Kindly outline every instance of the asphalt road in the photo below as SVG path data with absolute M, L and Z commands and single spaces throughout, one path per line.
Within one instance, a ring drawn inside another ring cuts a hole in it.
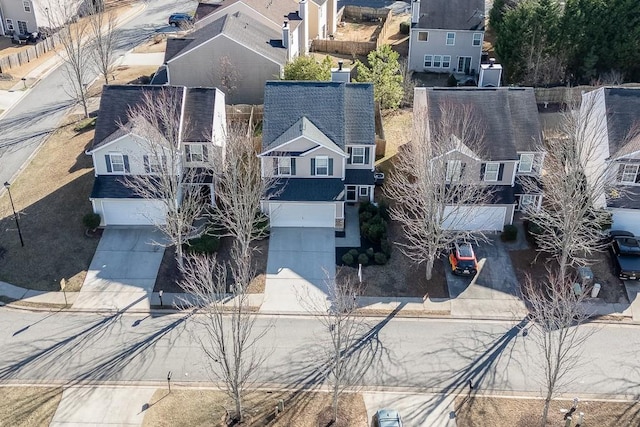
M 45 77 L 22 98 L 0 121 L 0 183 L 12 180 L 25 162 L 52 131 L 56 129 L 61 120 L 74 103 L 71 96 L 69 80 L 64 66 L 60 66 Z M 196 10 L 197 1 L 153 0 L 148 2 L 147 8 L 139 15 L 120 28 L 120 39 L 115 56 L 118 57 L 142 42 L 155 32 L 174 31 L 167 24 L 167 18 L 172 12 Z
M 130 381 L 147 382 L 165 381 L 168 372 L 172 370 L 174 382 L 183 383 L 213 381 L 199 343 L 206 336 L 199 315 L 168 315 L 159 317 L 120 315 L 96 315 L 61 313 L 34 313 L 2 307 L 0 313 L 0 382 L 62 382 L 69 385 L 78 382 Z M 539 392 L 539 360 L 531 333 L 523 338 L 519 326 L 504 322 L 460 321 L 390 318 L 367 320 L 360 339 L 348 353 L 358 365 L 370 367 L 360 385 L 385 389 L 394 388 L 447 394 L 464 389 L 470 379 L 479 389 L 517 394 Z M 282 386 L 317 385 L 323 382 L 326 370 L 328 330 L 319 320 L 311 317 L 258 316 L 253 332 L 265 334 L 256 345 L 267 360 L 257 374 L 261 383 Z M 640 335 L 633 325 L 584 325 L 585 330 L 593 332 L 585 344 L 580 364 L 572 373 L 575 379 L 562 390 L 584 397 L 588 395 L 640 395 L 640 367 L 637 362 L 637 350 L 640 346 Z

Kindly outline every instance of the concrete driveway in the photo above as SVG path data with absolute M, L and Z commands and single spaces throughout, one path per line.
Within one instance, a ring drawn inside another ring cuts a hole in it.
M 507 250 L 500 238 L 496 236 L 491 238 L 489 242 L 483 242 L 474 246 L 479 270 L 476 276 L 472 278 L 457 276 L 452 273 L 448 260 L 445 260 L 445 270 L 452 306 L 452 315 L 457 315 L 475 317 L 482 317 L 489 314 L 493 316 L 502 316 L 506 318 L 515 318 L 525 315 L 526 310 L 520 296 L 520 287 Z
M 164 252 L 164 247 L 157 244 L 164 242 L 164 235 L 153 227 L 108 227 L 104 231 L 93 258 L 81 290 L 72 308 L 94 310 L 115 309 L 119 310 L 131 308 L 146 309 L 150 307 L 149 298 L 153 290 L 158 271 Z
M 335 231 L 331 228 L 284 228 L 276 227 L 271 229 L 268 254 L 266 283 L 264 300 L 260 312 L 303 312 L 324 311 L 328 308 L 327 299 L 327 281 L 335 279 Z

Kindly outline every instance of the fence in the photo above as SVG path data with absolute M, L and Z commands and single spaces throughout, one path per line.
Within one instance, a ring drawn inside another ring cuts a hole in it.
M 48 52 L 54 50 L 58 44 L 59 38 L 57 34 L 48 37 L 44 40 L 35 45 L 31 45 L 17 52 L 0 57 L 0 73 L 8 73 L 12 68 L 16 68 L 36 59 Z
M 380 158 L 385 156 L 386 150 L 386 141 L 382 121 L 380 105 L 377 101 L 374 108 L 375 138 L 375 146 L 376 144 L 375 154 L 376 158 Z
M 538 104 L 563 104 L 580 103 L 582 94 L 599 88 L 601 86 L 594 86 L 582 85 L 584 86 L 566 87 L 540 88 L 534 88 L 535 97 Z M 627 83 L 627 84 L 620 85 L 624 87 L 638 87 L 640 84 L 636 83 Z

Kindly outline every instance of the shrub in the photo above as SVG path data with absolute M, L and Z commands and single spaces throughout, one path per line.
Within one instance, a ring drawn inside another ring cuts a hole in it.
M 501 239 L 504 241 L 515 241 L 517 238 L 518 230 L 516 226 L 512 225 L 505 225 L 502 232 Z
M 354 258 L 352 254 L 350 253 L 346 253 L 341 258 L 343 263 L 347 265 L 352 265 L 354 262 Z M 356 252 L 357 254 L 357 251 Z
M 399 26 L 399 31 L 401 34 L 408 35 L 410 32 L 410 25 L 411 27 L 410 21 L 403 21 L 405 22 L 401 22 Z
M 369 222 L 366 222 L 361 224 L 360 229 L 361 235 L 366 236 L 368 235 L 370 224 Z
M 370 225 L 377 224 L 384 224 L 385 222 L 382 217 L 378 214 L 376 214 L 368 221 Z
M 219 249 L 220 243 L 220 239 L 216 236 L 208 234 L 203 234 L 202 236 L 190 240 L 188 246 L 187 244 L 186 250 L 191 253 L 206 254 L 210 254 L 215 252 Z
M 383 265 L 387 263 L 387 257 L 384 253 L 380 252 L 376 252 L 374 256 L 374 260 L 376 264 Z
M 353 248 L 355 249 L 351 249 L 347 252 L 355 259 L 359 254 L 359 253 L 358 249 L 357 249 Z
M 370 241 L 375 243 L 380 242 L 382 238 L 386 231 L 386 226 L 383 224 L 373 224 L 368 227 L 367 233 L 365 233 L 365 237 Z
M 360 203 L 358 211 L 359 211 L 359 213 L 367 212 L 371 203 L 367 201 L 365 202 Z
M 92 231 L 97 229 L 100 225 L 101 219 L 100 215 L 96 213 L 89 213 L 85 215 L 84 214 L 82 221 L 83 224 L 87 229 Z
M 374 216 L 378 214 L 378 207 L 372 203 L 370 202 L 366 202 L 366 211 L 371 213 Z
M 359 219 L 360 223 L 364 223 L 370 220 L 373 216 L 374 215 L 370 212 L 366 211 L 359 214 Z
M 387 238 L 383 238 L 380 243 L 381 249 L 384 254 L 388 257 L 391 255 L 392 247 L 391 243 L 389 242 Z
M 383 220 L 388 221 L 390 220 L 388 203 L 385 201 L 381 201 L 378 206 L 378 213 Z
M 366 265 L 368 264 L 369 260 L 369 258 L 366 253 L 361 253 L 358 257 L 357 259 L 359 264 Z
M 254 227 L 255 227 L 254 236 L 262 238 L 268 236 L 269 218 L 261 212 L 257 212 Z
M 94 128 L 96 123 L 97 117 L 92 117 L 90 118 L 86 118 L 78 122 L 74 127 L 74 131 L 78 132 L 82 132 L 87 131 Z
M 458 82 L 454 75 L 452 74 L 450 74 L 447 80 L 447 86 L 450 87 L 456 87 L 458 86 Z
M 367 256 L 372 257 L 373 257 L 375 252 L 373 248 L 369 247 L 366 251 Z

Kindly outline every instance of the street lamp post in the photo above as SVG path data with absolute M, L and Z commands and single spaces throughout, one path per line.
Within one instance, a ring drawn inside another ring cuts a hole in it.
M 14 204 L 12 198 L 10 190 L 10 184 L 7 182 L 5 182 L 4 185 L 7 190 L 12 208 L 14 217 L 16 224 L 20 240 L 21 246 L 24 247 L 24 243 L 19 224 L 18 216 L 17 216 Z

